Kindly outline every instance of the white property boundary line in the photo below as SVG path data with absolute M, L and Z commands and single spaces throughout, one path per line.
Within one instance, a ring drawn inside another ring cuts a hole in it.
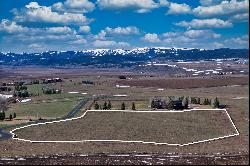
M 34 143 L 74 143 L 93 142 L 111 142 L 130 143 L 138 143 L 149 144 L 160 145 L 179 146 L 185 146 L 190 145 L 207 142 L 222 139 L 237 136 L 239 136 L 239 134 L 238 130 L 232 120 L 229 114 L 226 109 L 189 109 L 191 110 L 175 111 L 142 111 L 122 110 L 87 110 L 83 115 L 79 117 L 61 120 L 54 121 L 50 122 L 47 122 L 32 124 L 21 127 L 16 128 L 10 131 L 10 132 L 12 135 L 12 139 L 19 140 L 17 141 L 22 141 Z M 139 113 L 143 112 L 144 113 L 153 113 L 166 112 L 170 113 L 185 112 L 196 111 L 198 110 L 208 110 L 225 111 L 236 132 L 236 134 L 232 134 L 228 135 L 205 140 L 199 141 L 183 144 L 176 144 L 162 143 L 152 142 L 138 141 L 134 141 L 114 140 L 90 140 L 70 141 L 33 141 L 24 139 L 16 138 L 14 132 L 17 130 L 25 128 L 32 126 L 36 126 L 40 125 L 56 123 L 68 121 L 75 120 L 82 118 L 88 113 L 86 112 L 122 112 Z

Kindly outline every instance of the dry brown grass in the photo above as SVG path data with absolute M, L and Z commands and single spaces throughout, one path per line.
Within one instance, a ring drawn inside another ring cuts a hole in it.
M 213 138 L 233 134 L 237 134 L 233 127 L 226 114 L 225 111 L 219 111 L 215 110 L 205 111 L 177 112 L 144 113 L 139 111 L 131 113 L 132 112 L 106 112 L 102 111 L 98 112 L 89 112 L 82 118 L 78 120 L 42 125 L 33 126 L 18 130 L 15 132 L 19 138 L 35 141 L 59 141 L 92 140 L 114 140 L 137 141 L 142 141 L 164 143 L 181 144 Z
M 133 86 L 150 87 L 155 87 L 171 89 L 185 89 L 192 88 L 211 87 L 221 86 L 236 85 L 247 85 L 249 84 L 248 77 L 220 77 L 216 78 L 185 78 L 159 79 L 150 79 L 144 80 L 146 79 L 128 80 L 122 80 L 116 81 L 121 84 Z

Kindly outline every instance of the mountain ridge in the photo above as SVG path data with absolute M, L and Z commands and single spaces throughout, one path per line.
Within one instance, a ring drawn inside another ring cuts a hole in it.
M 236 49 L 224 48 L 208 50 L 209 49 L 187 48 L 178 48 L 156 47 L 145 47 L 143 48 L 137 48 L 129 50 L 123 49 L 93 49 L 78 51 L 47 51 L 39 53 L 20 53 L 22 54 L 7 52 L 9 53 L 0 53 L 0 65 L 15 65 L 19 66 L 26 65 L 34 65 L 51 66 L 55 65 L 59 66 L 68 65 L 80 65 L 84 66 L 95 65 L 103 65 L 110 64 L 108 65 L 126 66 L 130 64 L 136 64 L 148 61 L 185 61 L 208 60 L 219 59 L 238 58 L 249 59 L 249 49 Z

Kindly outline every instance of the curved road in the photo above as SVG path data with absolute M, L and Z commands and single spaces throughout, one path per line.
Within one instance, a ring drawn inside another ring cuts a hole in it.
M 75 116 L 85 105 L 89 100 L 92 100 L 90 99 L 83 99 L 85 100 L 81 100 L 67 115 L 61 118 L 58 118 L 45 121 L 47 120 L 44 120 L 41 122 L 47 122 L 57 120 L 61 120 L 71 118 Z M 4 131 L 4 129 L 6 129 L 10 127 L 13 127 L 12 124 L 11 126 L 7 126 L 2 128 L 0 128 L 0 140 L 4 140 L 12 138 L 12 134 L 11 134 L 8 132 Z M 18 125 L 17 125 L 14 127 L 22 126 L 24 125 L 22 124 Z M 36 120 L 38 121 L 34 121 L 38 123 L 42 121 L 40 121 Z M 33 123 L 32 121 L 31 123 Z

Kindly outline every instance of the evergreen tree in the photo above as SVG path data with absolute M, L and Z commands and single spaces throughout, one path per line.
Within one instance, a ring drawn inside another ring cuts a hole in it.
M 11 113 L 9 116 L 9 120 L 12 120 L 13 118 Z
M 3 117 L 3 113 L 1 111 L 0 113 L 0 120 L 4 120 Z
M 203 105 L 206 105 L 206 98 L 204 98 Z
M 5 112 L 4 111 L 2 112 L 3 120 L 5 119 Z
M 103 110 L 107 110 L 108 109 L 107 102 L 105 101 L 103 106 Z
M 198 97 L 197 102 L 196 104 L 200 104 L 200 97 L 199 99 Z
M 188 102 L 188 97 L 187 97 L 182 100 L 182 104 L 185 110 L 186 109 L 188 108 L 189 100 Z
M 13 115 L 13 119 L 16 118 L 16 113 L 14 111 Z
M 156 108 L 156 105 L 154 100 L 152 100 L 151 103 L 151 108 Z
M 121 110 L 125 110 L 125 103 L 123 102 L 121 106 Z
M 95 110 L 99 110 L 100 108 L 99 104 L 96 102 L 95 103 L 94 108 Z
M 215 108 L 219 108 L 219 101 L 217 97 L 214 99 L 213 106 Z
M 107 109 L 110 110 L 111 110 L 112 106 L 110 101 L 108 101 Z
M 135 104 L 136 103 L 132 102 L 132 110 L 136 110 Z

